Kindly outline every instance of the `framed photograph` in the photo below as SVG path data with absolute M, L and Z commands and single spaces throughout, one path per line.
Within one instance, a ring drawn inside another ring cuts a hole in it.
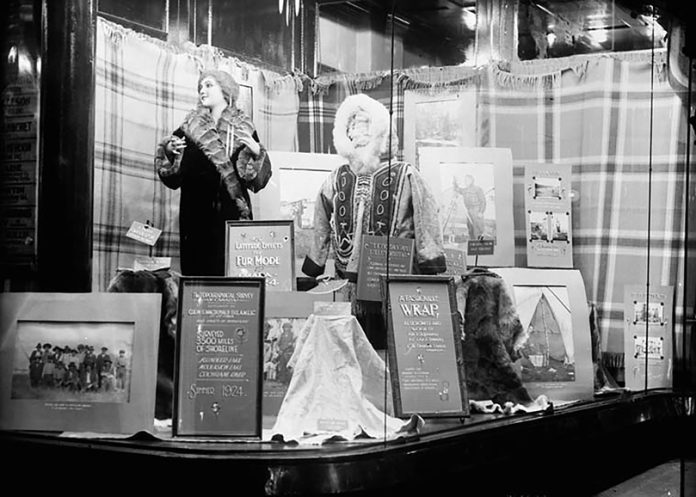
M 128 434 L 153 428 L 161 295 L 156 294 L 99 293 L 81 294 L 48 293 L 1 293 L 0 298 L 0 362 L 3 374 L 0 380 L 0 429 L 97 432 Z
M 674 287 L 651 285 L 648 293 L 645 285 L 626 285 L 624 289 L 624 315 L 625 385 L 627 389 L 636 391 L 648 388 L 672 388 L 674 311 Z
M 296 275 L 302 274 L 301 269 L 305 256 L 308 255 L 314 234 L 314 223 L 315 203 L 322 185 L 331 172 L 347 161 L 343 157 L 333 154 L 321 154 L 272 151 L 268 153 L 272 158 L 274 173 L 269 185 L 258 193 L 258 207 L 253 207 L 258 214 L 257 219 L 285 219 L 294 221 Z M 328 260 L 326 274 L 333 274 L 333 262 Z
M 512 174 L 512 156 L 509 149 L 495 148 L 445 148 L 423 147 L 421 151 L 421 172 L 438 201 L 439 211 L 444 247 L 466 251 L 469 265 L 486 266 L 514 266 L 514 244 Z
M 468 91 L 462 88 L 444 88 L 437 91 L 419 89 L 404 91 L 404 159 L 413 164 L 420 170 L 422 162 L 420 155 L 421 147 L 472 147 L 476 145 L 476 91 L 472 89 Z
M 524 339 L 519 345 L 518 352 L 520 357 L 515 363 L 524 384 L 532 397 L 544 394 L 552 400 L 571 400 L 592 399 L 594 394 L 589 315 L 584 283 L 578 270 L 501 268 L 492 269 L 504 279 L 511 295 L 524 331 Z
M 265 278 L 197 277 L 181 277 L 179 287 L 175 372 L 174 409 L 172 428 L 175 436 L 233 437 L 255 439 L 261 438 L 261 415 L 263 355 L 263 337 L 265 286 Z
M 423 276 L 406 275 L 400 276 L 381 277 L 381 281 L 385 304 L 385 314 L 388 318 L 388 355 L 396 417 L 406 417 L 415 414 L 425 417 L 458 417 L 467 416 L 469 412 L 461 344 L 461 332 L 457 311 L 453 278 L 443 276 Z
M 525 207 L 527 242 L 527 265 L 531 267 L 566 268 L 573 268 L 571 222 L 572 214 L 570 194 L 571 190 L 571 166 L 567 164 L 534 164 L 525 167 Z
M 270 220 L 266 221 L 227 221 L 225 239 L 226 246 L 225 257 L 225 275 L 229 277 L 262 277 L 266 279 L 266 288 L 270 291 L 291 291 L 296 289 L 294 245 L 294 224 L 292 220 Z
M 302 330 L 316 303 L 321 302 L 332 303 L 333 297 L 329 294 L 320 295 L 303 292 L 272 292 L 268 291 L 265 307 L 264 341 L 263 390 L 263 407 L 264 427 L 270 429 L 273 425 L 292 378 L 293 370 L 288 364 L 295 350 L 295 346 Z

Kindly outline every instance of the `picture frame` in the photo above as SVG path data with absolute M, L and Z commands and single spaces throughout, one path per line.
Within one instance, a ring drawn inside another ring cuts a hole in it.
M 382 292 L 388 324 L 387 329 L 389 368 L 393 394 L 395 416 L 403 418 L 416 414 L 425 418 L 464 417 L 469 415 L 469 411 L 461 339 L 461 329 L 456 302 L 453 277 L 445 276 L 395 275 L 381 278 Z
M 225 231 L 225 276 L 232 277 L 265 277 L 268 291 L 291 291 L 296 289 L 295 267 L 294 224 L 292 220 L 233 221 L 227 220 Z
M 524 199 L 525 213 L 527 267 L 573 268 L 573 238 L 572 234 L 571 175 L 572 169 L 570 164 L 535 164 L 525 166 Z
M 179 285 L 177 332 L 175 359 L 175 380 L 172 429 L 174 437 L 225 437 L 243 439 L 260 439 L 262 432 L 262 380 L 264 304 L 265 298 L 265 278 L 206 277 L 182 276 Z
M 269 155 L 273 160 L 274 173 L 267 187 L 252 197 L 252 202 L 257 219 L 289 219 L 294 221 L 296 275 L 302 275 L 301 269 L 305 257 L 309 252 L 313 237 L 315 203 L 322 185 L 334 169 L 345 163 L 347 159 L 335 154 L 269 151 Z M 333 259 L 328 259 L 325 274 L 333 274 Z
M 523 328 L 525 340 L 517 348 L 520 358 L 515 361 L 515 367 L 519 369 L 523 383 L 533 398 L 543 394 L 551 400 L 568 401 L 592 399 L 594 395 L 594 386 L 589 311 L 582 274 L 577 270 L 567 269 L 495 268 L 491 270 L 501 276 L 506 284 Z
M 405 90 L 404 95 L 404 159 L 414 165 L 417 169 L 421 169 L 422 164 L 421 149 L 425 147 L 474 147 L 476 143 L 477 103 L 475 90 L 457 86 L 436 89 L 421 89 Z
M 106 433 L 130 435 L 139 431 L 152 431 L 154 427 L 155 395 L 161 304 L 161 294 L 105 293 L 0 293 L 0 300 L 0 393 L 0 429 Z
M 625 386 L 628 390 L 635 391 L 653 388 L 672 388 L 674 311 L 674 286 L 651 285 L 648 293 L 646 285 L 633 284 L 624 286 L 624 374 Z
M 483 266 L 514 266 L 513 166 L 511 150 L 506 148 L 422 147 L 421 152 L 421 173 L 437 199 L 444 249 L 458 249 L 466 252 L 468 265 Z

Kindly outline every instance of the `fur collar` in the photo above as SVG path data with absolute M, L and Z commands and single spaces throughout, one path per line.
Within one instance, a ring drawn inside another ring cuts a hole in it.
M 236 149 L 242 146 L 239 137 L 247 135 L 251 138 L 254 129 L 251 121 L 245 113 L 239 109 L 232 107 L 225 108 L 216 124 L 208 108 L 199 105 L 187 115 L 181 127 L 187 138 L 193 142 L 215 166 L 220 174 L 231 197 L 237 205 L 242 219 L 250 219 L 249 207 L 243 195 L 243 190 L 230 159 Z

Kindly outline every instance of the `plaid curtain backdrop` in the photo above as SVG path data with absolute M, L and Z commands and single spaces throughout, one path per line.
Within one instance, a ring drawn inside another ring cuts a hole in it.
M 572 204 L 573 266 L 580 270 L 585 282 L 588 300 L 596 303 L 600 328 L 604 337 L 603 349 L 612 352 L 623 352 L 624 285 L 629 284 L 645 285 L 649 274 L 651 286 L 674 285 L 676 293 L 676 334 L 680 345 L 683 282 L 686 116 L 681 101 L 668 84 L 666 70 L 666 51 L 569 58 L 564 66 L 537 64 L 520 68 L 515 75 L 490 66 L 486 85 L 479 90 L 481 146 L 511 147 L 514 160 L 514 196 L 516 265 L 526 265 L 524 202 L 524 166 L 529 164 L 560 163 L 572 165 L 572 187 L 576 194 Z M 650 226 L 650 242 L 648 246 L 648 222 Z
M 455 85 L 465 80 L 464 91 L 477 91 L 477 142 L 480 146 L 511 147 L 514 160 L 514 201 L 517 266 L 526 266 L 523 194 L 524 165 L 539 163 L 565 163 L 573 165 L 573 220 L 574 266 L 583 273 L 588 299 L 597 305 L 600 327 L 605 337 L 604 351 L 623 351 L 623 285 L 645 283 L 649 248 L 651 285 L 675 285 L 678 333 L 683 287 L 684 195 L 686 116 L 680 100 L 666 82 L 665 52 L 581 56 L 519 64 L 508 72 L 494 64 L 483 68 L 439 68 L 397 72 L 393 81 L 388 73 L 329 77 L 310 80 L 264 72 L 204 48 L 177 49 L 99 18 L 97 48 L 93 281 L 95 290 L 103 290 L 118 266 L 130 266 L 135 255 L 148 255 L 149 248 L 124 236 L 132 220 L 149 221 L 164 231 L 152 254 L 172 256 L 177 267 L 178 241 L 178 192 L 165 189 L 153 170 L 153 154 L 156 143 L 178 126 L 185 113 L 195 105 L 197 78 L 201 67 L 212 64 L 225 68 L 254 88 L 254 120 L 263 142 L 272 150 L 333 153 L 331 133 L 336 109 L 347 95 L 364 92 L 388 106 L 392 98 L 398 136 L 403 142 L 404 92 L 408 89 Z M 648 207 L 648 167 L 652 164 L 652 204 Z M 650 247 L 647 243 L 648 215 L 651 223 Z
M 581 56 L 519 64 L 511 71 L 503 71 L 495 63 L 473 74 L 471 69 L 432 69 L 430 77 L 405 70 L 394 77 L 394 111 L 400 140 L 403 140 L 404 94 L 407 89 L 458 85 L 465 91 L 477 92 L 477 121 L 477 144 L 484 146 L 511 148 L 514 161 L 514 199 L 516 266 L 526 266 L 526 238 L 523 189 L 525 164 L 571 164 L 574 199 L 572 204 L 574 265 L 583 275 L 589 300 L 596 305 L 605 351 L 623 352 L 623 293 L 625 284 L 645 284 L 649 259 L 651 285 L 674 285 L 676 292 L 676 334 L 680 344 L 683 267 L 686 116 L 681 101 L 666 81 L 666 52 Z M 331 131 L 336 109 L 347 95 L 363 92 L 389 106 L 391 79 L 385 73 L 352 77 L 340 76 L 318 80 L 302 92 L 298 122 L 300 152 L 334 152 Z M 652 165 L 652 203 L 648 206 L 648 169 Z M 647 232 L 649 215 L 651 228 L 649 248 Z
M 155 256 L 172 256 L 174 269 L 178 269 L 179 238 L 178 227 L 179 192 L 168 189 L 160 181 L 154 169 L 154 154 L 157 143 L 177 128 L 188 111 L 196 105 L 198 76 L 202 68 L 215 67 L 227 70 L 242 84 L 251 86 L 253 95 L 254 121 L 261 140 L 268 149 L 291 150 L 296 147 L 297 116 L 299 105 L 297 78 L 260 70 L 206 47 L 186 47 L 178 48 L 99 18 L 97 25 L 95 101 L 95 156 L 93 250 L 93 290 L 102 292 L 119 267 L 131 267 L 136 256 L 150 255 L 149 246 L 126 237 L 126 233 L 133 220 L 150 223 L 163 231 L 151 254 Z

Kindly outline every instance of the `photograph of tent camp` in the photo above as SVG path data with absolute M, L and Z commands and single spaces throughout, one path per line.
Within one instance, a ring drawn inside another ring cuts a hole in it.
M 567 288 L 563 286 L 514 286 L 514 294 L 519 317 L 526 334 L 526 340 L 521 348 L 519 362 L 523 382 L 560 382 L 575 381 L 575 368 L 573 338 L 570 304 Z

